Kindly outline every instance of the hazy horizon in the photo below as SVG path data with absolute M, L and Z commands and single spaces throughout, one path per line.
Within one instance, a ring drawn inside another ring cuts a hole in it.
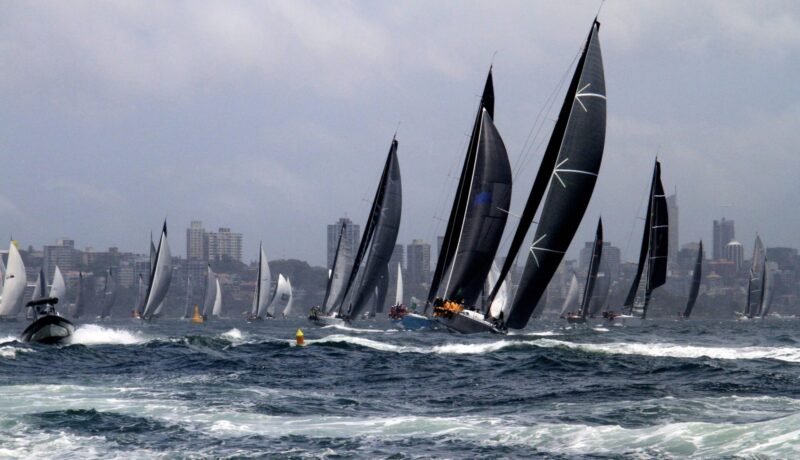
M 520 211 L 541 159 L 541 147 L 523 156 L 526 139 L 549 96 L 558 88 L 586 37 L 600 1 L 568 3 L 354 2 L 213 3 L 200 1 L 159 4 L 91 3 L 4 3 L 0 8 L 0 60 L 7 64 L 0 76 L 0 152 L 3 186 L 0 190 L 0 236 L 14 235 L 22 246 L 51 244 L 59 237 L 73 238 L 77 246 L 147 253 L 150 230 L 156 235 L 166 215 L 174 255 L 185 255 L 185 231 L 191 220 L 202 220 L 207 231 L 226 226 L 244 235 L 244 261 L 255 259 L 262 239 L 270 259 L 296 258 L 325 265 L 326 226 L 344 215 L 363 226 L 393 133 L 398 131 L 404 210 L 398 244 L 424 238 L 434 248 L 450 207 L 478 97 L 490 64 L 494 65 L 496 124 L 507 146 L 515 176 L 512 212 Z M 798 194 L 800 98 L 792 80 L 800 61 L 800 4 L 789 2 L 640 2 L 610 0 L 602 7 L 600 35 L 608 97 L 608 122 L 604 160 L 594 195 L 567 257 L 575 258 L 602 213 L 607 241 L 623 249 L 623 259 L 632 259 L 638 250 L 644 201 L 655 155 L 662 161 L 664 188 L 678 192 L 681 245 L 703 238 L 710 253 L 713 220 L 723 217 L 736 221 L 736 239 L 749 251 L 757 231 L 767 246 L 800 247 L 794 197 Z M 552 124 L 544 124 L 534 145 L 547 142 Z M 563 100 L 564 87 L 557 91 L 551 117 Z M 507 234 L 517 226 L 513 217 L 508 220 Z

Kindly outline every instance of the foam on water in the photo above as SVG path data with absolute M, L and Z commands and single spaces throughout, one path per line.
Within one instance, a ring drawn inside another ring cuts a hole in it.
M 19 385 L 0 388 L 0 423 L 15 428 L 0 433 L 0 457 L 22 458 L 48 451 L 42 448 L 48 445 L 51 452 L 58 448 L 59 454 L 78 455 L 80 446 L 89 447 L 82 456 L 98 458 L 108 454 L 100 438 L 48 431 L 38 431 L 25 426 L 18 418 L 27 414 L 70 409 L 88 409 L 150 418 L 179 425 L 184 429 L 223 439 L 246 437 L 256 435 L 271 438 L 302 436 L 313 438 L 354 439 L 364 443 L 416 439 L 446 445 L 456 440 L 484 446 L 515 446 L 537 452 L 565 455 L 617 455 L 685 457 L 703 458 L 746 455 L 796 459 L 800 454 L 800 413 L 770 418 L 750 423 L 737 423 L 735 417 L 723 423 L 689 421 L 664 423 L 629 429 L 616 425 L 591 425 L 575 423 L 540 423 L 530 418 L 468 416 L 448 417 L 407 415 L 366 417 L 320 416 L 276 416 L 235 410 L 228 407 L 210 407 L 199 401 L 192 402 L 160 396 L 140 388 L 98 388 L 70 385 Z M 800 410 L 800 400 L 766 397 L 744 398 L 727 397 L 723 398 L 703 398 L 695 403 L 697 411 L 705 413 L 717 406 L 728 412 L 747 410 L 752 407 L 762 410 L 779 405 Z M 605 404 L 626 407 L 636 402 L 616 401 Z M 268 392 L 265 396 L 277 396 L 281 392 Z
M 319 339 L 306 341 L 310 344 L 319 343 L 348 343 L 381 351 L 404 353 L 425 353 L 448 354 L 480 354 L 494 352 L 508 347 L 527 346 L 535 342 L 529 341 L 519 341 L 503 340 L 488 342 L 466 343 L 452 343 L 430 347 L 408 346 L 404 346 L 387 343 L 364 338 L 344 335 L 332 335 Z
M 221 334 L 221 338 L 226 339 L 232 341 L 242 341 L 244 337 L 242 332 L 238 328 L 234 328 Z
M 87 324 L 76 327 L 71 339 L 71 344 L 93 345 L 110 344 L 129 345 L 143 343 L 150 339 L 139 332 L 133 332 L 122 329 L 107 328 L 96 324 Z
M 0 358 L 12 359 L 16 359 L 18 353 L 23 353 L 34 352 L 34 350 L 27 348 L 18 348 L 10 346 L 4 346 L 0 348 Z
M 654 357 L 689 358 L 701 358 L 706 357 L 714 359 L 732 360 L 743 359 L 771 359 L 796 363 L 800 363 L 800 348 L 786 347 L 715 347 L 665 343 L 605 343 L 601 344 L 587 343 L 578 343 L 549 339 L 543 339 L 531 343 L 537 346 L 544 347 L 561 347 L 585 351 L 612 354 L 649 356 Z
M 356 328 L 346 325 L 336 324 L 330 324 L 322 327 L 322 329 L 335 329 L 349 332 L 364 333 L 395 333 L 400 331 L 396 329 L 389 329 L 385 330 L 379 329 L 370 329 Z

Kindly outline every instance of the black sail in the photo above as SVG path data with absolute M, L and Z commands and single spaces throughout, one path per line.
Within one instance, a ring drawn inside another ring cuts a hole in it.
M 661 180 L 661 169 L 660 164 L 656 159 L 652 179 L 647 211 L 637 272 L 625 302 L 626 309 L 631 313 L 645 318 L 647 311 L 652 291 L 666 282 L 668 246 L 668 215 L 666 198 Z
M 594 318 L 606 305 L 610 291 L 611 285 L 611 274 L 607 263 L 604 260 L 601 264 L 602 269 L 598 274 L 588 310 L 588 317 Z
M 595 21 L 576 69 L 576 74 L 565 102 L 570 106 L 566 122 L 562 125 L 557 124 L 556 128 L 563 127 L 563 132 L 553 132 L 553 138 L 560 139 L 557 158 L 549 180 L 549 187 L 534 238 L 506 324 L 508 328 L 520 329 L 525 327 L 570 244 L 586 210 L 594 188 L 603 155 L 606 123 L 606 101 L 602 57 L 598 37 L 599 23 Z M 523 216 L 523 220 L 532 219 L 531 215 Z M 509 254 L 512 260 L 517 254 Z
M 374 200 L 345 291 L 344 299 L 348 299 L 347 295 L 352 289 L 352 295 L 347 313 L 347 317 L 354 318 L 364 311 L 373 295 L 379 279 L 388 264 L 395 247 L 401 218 L 402 204 L 402 191 L 400 171 L 397 155 L 398 141 L 393 139 Z
M 511 169 L 505 146 L 488 113 L 484 109 L 479 136 L 477 153 L 470 191 L 467 197 L 468 204 L 455 255 L 447 281 L 445 298 L 458 301 L 471 306 L 475 305 L 482 291 L 505 228 L 511 196 Z
M 603 242 L 603 236 L 602 219 L 599 219 L 591 257 L 585 285 L 583 297 L 580 309 L 580 313 L 583 318 L 587 317 L 595 287 L 602 254 Z
M 763 243 L 757 234 L 754 246 L 752 259 L 749 274 L 747 305 L 745 307 L 745 315 L 752 318 L 757 315 L 761 303 L 762 293 L 762 278 L 765 271 L 765 255 Z
M 691 314 L 697 299 L 701 282 L 702 276 L 703 244 L 702 246 L 702 239 L 699 244 L 697 257 L 694 266 L 691 285 L 687 304 L 683 316 L 685 318 L 689 318 Z
M 471 188 L 474 184 L 473 177 L 479 153 L 479 140 L 484 122 L 487 118 L 484 114 L 491 120 L 494 114 L 494 96 L 492 72 L 490 68 L 479 105 L 464 163 L 462 167 L 456 194 L 447 225 L 431 283 L 425 308 L 427 309 L 438 293 L 444 276 L 451 265 L 459 249 L 460 238 L 464 227 L 468 209 L 471 202 L 470 197 L 476 196 L 471 193 Z M 492 131 L 496 132 L 492 123 Z

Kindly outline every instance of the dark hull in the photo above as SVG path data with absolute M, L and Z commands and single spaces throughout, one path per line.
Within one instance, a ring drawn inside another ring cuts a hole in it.
M 581 317 L 577 316 L 567 316 L 566 319 L 568 323 L 573 324 L 581 324 L 586 323 L 586 318 Z
M 463 312 L 458 314 L 454 314 L 449 317 L 437 317 L 435 320 L 450 331 L 463 334 L 468 334 L 488 332 L 502 334 L 506 332 L 499 329 L 492 323 L 481 318 L 476 314 L 468 316 L 470 314 Z
M 71 322 L 62 317 L 55 315 L 48 315 L 40 318 L 35 321 L 26 328 L 20 336 L 21 341 L 46 344 L 56 344 L 64 342 L 72 336 L 75 328 Z

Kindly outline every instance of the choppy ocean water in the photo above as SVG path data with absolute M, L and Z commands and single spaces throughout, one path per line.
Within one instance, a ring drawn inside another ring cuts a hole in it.
M 557 323 L 535 323 L 527 330 L 502 337 L 491 335 L 462 336 L 441 332 L 410 332 L 395 330 L 389 321 L 362 322 L 351 328 L 315 327 L 303 320 L 279 320 L 248 324 L 241 320 L 219 320 L 196 326 L 171 318 L 144 325 L 128 318 L 103 322 L 79 322 L 73 345 L 54 347 L 18 343 L 14 339 L 26 322 L 0 324 L 0 458 L 480 458 L 800 458 L 800 321 L 772 320 L 761 323 L 686 321 L 657 321 L 643 327 L 570 327 Z M 296 328 L 305 331 L 307 347 L 293 347 Z

